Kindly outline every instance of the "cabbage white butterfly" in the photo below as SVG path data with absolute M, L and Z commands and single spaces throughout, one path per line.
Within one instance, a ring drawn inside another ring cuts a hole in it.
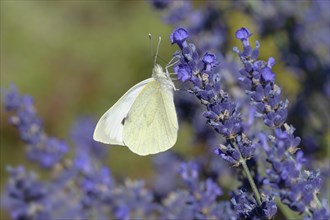
M 175 87 L 166 68 L 165 73 L 160 65 L 154 64 L 151 78 L 145 80 L 137 84 L 127 91 L 100 119 L 97 124 L 93 136 L 94 140 L 104 143 L 109 144 L 127 146 L 133 152 L 139 155 L 145 155 L 154 154 L 165 151 L 172 147 L 176 143 L 178 128 L 178 122 L 173 98 L 173 94 Z

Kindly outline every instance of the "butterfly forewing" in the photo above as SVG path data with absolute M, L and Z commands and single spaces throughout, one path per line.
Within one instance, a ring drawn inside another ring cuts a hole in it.
M 174 104 L 172 91 L 161 86 L 160 83 L 155 80 L 149 82 L 141 91 L 134 102 L 126 118 L 123 133 L 123 141 L 126 146 L 135 153 L 142 155 L 155 154 L 166 150 L 172 147 L 176 141 L 177 137 L 178 125 L 176 113 Z
M 121 97 L 108 111 L 101 117 L 96 126 L 93 136 L 94 140 L 104 143 L 109 144 L 120 145 L 124 145 L 123 140 L 123 131 L 124 125 L 126 121 L 126 117 L 132 106 L 137 97 L 145 86 L 151 81 L 155 81 L 152 77 L 139 83 L 134 86 Z

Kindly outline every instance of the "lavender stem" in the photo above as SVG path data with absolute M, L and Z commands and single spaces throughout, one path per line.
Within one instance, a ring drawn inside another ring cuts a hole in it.
M 246 160 L 243 158 L 239 149 L 234 141 L 231 141 L 231 143 L 238 152 L 239 152 L 240 156 L 240 161 L 238 161 L 242 164 L 243 170 L 244 170 L 249 182 L 252 189 L 256 198 L 258 205 L 261 205 L 262 203 L 260 194 L 257 188 L 252 176 L 248 167 L 246 163 Z
M 316 203 L 318 207 L 318 208 L 322 208 L 322 205 L 319 199 L 318 198 L 316 191 L 313 195 L 314 199 L 314 200 Z

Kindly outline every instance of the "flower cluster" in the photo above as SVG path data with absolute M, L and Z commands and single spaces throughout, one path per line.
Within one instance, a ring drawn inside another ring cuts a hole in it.
M 7 167 L 7 171 L 10 176 L 6 189 L 6 194 L 1 198 L 2 204 L 7 210 L 11 210 L 11 217 L 14 219 L 36 219 L 49 218 L 48 214 L 49 208 L 45 202 L 47 200 L 48 192 L 49 191 L 37 178 L 35 174 L 31 172 L 29 173 L 21 166 L 16 168 L 11 167 Z
M 329 120 L 321 120 L 319 124 L 309 123 L 313 117 L 324 118 L 328 117 L 326 113 L 321 109 L 327 109 L 327 93 L 329 86 L 329 64 L 330 54 L 328 50 L 330 43 L 329 36 L 325 33 L 329 26 L 329 14 L 330 3 L 327 1 L 311 1 L 296 5 L 293 1 L 287 2 L 276 1 L 271 4 L 264 2 L 257 6 L 251 7 L 251 15 L 258 25 L 258 32 L 266 38 L 271 36 L 280 47 L 280 58 L 292 72 L 300 85 L 304 85 L 299 88 L 298 98 L 291 103 L 288 115 L 288 120 L 295 124 L 296 132 L 302 139 L 302 143 L 300 147 L 307 153 L 307 158 L 311 153 L 316 154 L 323 150 L 321 146 L 328 131 L 329 125 Z
M 194 86 L 188 91 L 195 95 L 207 109 L 204 114 L 204 117 L 207 118 L 209 124 L 213 127 L 215 131 L 224 136 L 227 140 L 227 144 L 220 147 L 216 152 L 233 165 L 238 166 L 243 158 L 246 160 L 252 157 L 255 149 L 255 147 L 245 134 L 243 132 L 243 125 L 242 120 L 235 104 L 229 100 L 228 94 L 221 90 L 219 82 L 220 78 L 219 74 L 214 71 L 218 63 L 214 54 L 206 53 L 201 59 L 194 44 L 188 44 L 187 39 L 189 35 L 185 29 L 179 28 L 172 33 L 170 37 L 172 44 L 177 44 L 183 52 L 174 54 L 179 59 L 179 63 L 174 68 L 175 73 L 178 75 L 178 79 L 184 82 L 188 80 L 192 82 Z
M 256 217 L 257 216 L 261 216 L 266 219 L 268 219 L 272 218 L 277 211 L 277 206 L 274 200 L 270 197 L 264 198 L 264 202 L 259 206 L 255 205 L 257 204 L 254 198 L 249 195 L 249 194 L 242 190 L 241 190 L 237 193 L 233 193 L 233 195 L 231 201 L 233 205 L 235 211 L 239 217 L 240 218 L 247 219 L 251 219 Z
M 68 151 L 68 146 L 62 141 L 57 138 L 47 136 L 43 129 L 42 123 L 40 119 L 37 115 L 34 107 L 32 97 L 30 96 L 20 96 L 15 86 L 13 84 L 8 91 L 3 90 L 4 103 L 6 110 L 10 111 L 15 112 L 14 116 L 10 117 L 10 123 L 17 127 L 20 133 L 20 136 L 23 141 L 27 143 L 27 154 L 28 158 L 39 163 L 43 167 L 49 168 L 60 162 L 63 157 Z
M 242 166 L 245 172 L 246 177 L 248 180 L 256 198 L 253 200 L 249 200 L 251 206 L 260 208 L 262 206 L 272 209 L 262 212 L 253 212 L 250 210 L 244 210 L 249 217 L 263 217 L 268 218 L 276 214 L 275 202 L 271 199 L 266 199 L 261 200 L 260 195 L 255 182 L 252 177 L 248 168 L 247 161 L 254 157 L 254 153 L 256 149 L 256 144 L 252 142 L 244 132 L 244 126 L 240 114 L 238 106 L 229 99 L 229 95 L 221 89 L 219 81 L 220 77 L 216 69 L 218 62 L 215 55 L 207 52 L 204 56 L 200 57 L 195 46 L 187 41 L 189 34 L 184 28 L 178 28 L 172 33 L 170 37 L 172 44 L 177 44 L 181 50 L 173 55 L 179 60 L 174 69 L 179 79 L 183 82 L 189 81 L 193 84 L 188 91 L 196 96 L 200 100 L 201 104 L 205 105 L 207 110 L 203 114 L 207 120 L 208 124 L 212 126 L 215 131 L 223 136 L 226 140 L 225 144 L 220 144 L 220 147 L 215 150 L 215 153 L 219 155 L 233 166 Z M 272 196 L 266 196 L 268 198 Z
M 268 177 L 267 181 L 273 188 L 278 189 L 282 202 L 286 204 L 293 210 L 301 213 L 305 212 L 312 215 L 317 209 L 324 209 L 319 203 L 316 195 L 320 192 L 321 181 L 318 172 L 302 172 L 302 164 L 305 160 L 301 153 L 294 156 L 299 149 L 300 138 L 294 136 L 294 129 L 292 125 L 286 125 L 288 101 L 281 101 L 281 89 L 275 82 L 275 74 L 271 71 L 275 63 L 274 58 L 269 58 L 267 62 L 262 60 L 258 60 L 259 48 L 259 42 L 256 43 L 257 47 L 253 50 L 249 43 L 249 38 L 251 34 L 247 28 L 242 28 L 236 31 L 236 38 L 242 41 L 243 49 L 241 53 L 237 48 L 233 48 L 239 56 L 244 66 L 240 71 L 241 76 L 239 80 L 251 99 L 251 104 L 256 107 L 255 115 L 263 120 L 264 124 L 270 128 L 274 133 L 268 137 L 271 147 L 267 143 L 267 138 L 262 138 L 264 148 L 267 154 L 267 160 L 271 165 L 272 168 L 267 170 Z
M 227 219 L 234 218 L 235 214 L 231 208 L 226 202 L 217 202 L 217 199 L 222 195 L 222 191 L 219 187 L 213 180 L 209 178 L 202 182 L 199 177 L 199 173 L 200 173 L 198 164 L 192 161 L 191 161 L 187 163 L 181 163 L 178 171 L 180 175 L 182 180 L 185 184 L 187 188 L 187 192 L 182 190 L 171 193 L 165 200 L 165 205 L 161 219 L 215 219 L 221 216 Z M 226 212 L 222 212 L 225 206 L 227 208 Z M 180 209 L 183 207 L 184 205 L 185 209 Z

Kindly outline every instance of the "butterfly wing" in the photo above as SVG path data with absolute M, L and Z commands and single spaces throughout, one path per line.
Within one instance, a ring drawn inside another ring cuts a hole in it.
M 99 120 L 94 131 L 93 138 L 97 141 L 108 144 L 120 145 L 124 146 L 123 139 L 123 130 L 126 117 L 134 102 L 142 90 L 150 81 L 155 81 L 152 77 L 139 83 L 134 86 L 121 97 Z
M 129 147 L 130 150 L 139 155 L 144 155 L 153 154 L 168 150 L 170 148 L 176 143 L 178 127 L 177 117 L 174 104 L 172 91 L 163 87 L 156 81 L 150 81 L 142 90 L 136 99 L 127 116 L 124 127 L 123 138 L 124 144 Z

